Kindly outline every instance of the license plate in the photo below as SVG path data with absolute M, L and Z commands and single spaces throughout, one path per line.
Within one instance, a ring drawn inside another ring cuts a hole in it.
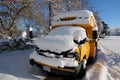
M 50 72 L 51 70 L 49 67 L 45 66 L 43 66 L 43 70 Z

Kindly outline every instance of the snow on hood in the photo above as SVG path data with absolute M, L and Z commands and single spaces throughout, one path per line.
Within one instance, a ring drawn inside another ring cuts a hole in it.
M 66 51 L 70 49 L 73 49 L 76 45 L 73 41 L 73 40 L 72 36 L 44 36 L 46 37 L 38 38 L 35 42 L 36 46 L 37 46 L 41 49 L 45 50 L 49 50 L 53 51 L 58 52 Z
M 87 38 L 86 32 L 85 29 L 81 28 L 83 27 L 77 26 L 60 26 L 62 27 L 58 27 L 52 30 L 48 35 L 52 36 L 50 35 L 55 36 L 61 35 L 62 36 L 66 35 L 66 36 L 70 35 L 74 37 L 72 38 L 76 40 L 79 38 L 80 40 L 84 40 L 82 39 Z
M 78 41 L 82 40 L 87 37 L 84 29 L 80 27 L 66 26 L 68 27 L 63 26 L 61 27 L 59 27 L 54 29 L 46 36 L 39 38 L 37 38 L 34 42 L 35 45 L 41 49 L 46 50 L 50 50 L 56 52 L 60 52 L 58 53 L 72 49 L 75 49 L 77 47 L 77 43 L 76 45 L 73 40 L 77 40 Z

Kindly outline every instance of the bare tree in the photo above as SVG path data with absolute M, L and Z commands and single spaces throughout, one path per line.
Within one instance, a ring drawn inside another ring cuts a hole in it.
M 0 17 L 0 21 L 1 25 L 0 29 L 1 27 L 0 31 L 2 35 L 3 34 L 7 36 L 12 36 L 14 32 L 15 34 L 17 30 L 16 29 L 16 23 L 20 13 L 27 7 L 27 5 L 21 6 L 18 5 L 18 3 L 12 0 L 2 0 L 1 2 L 0 0 L 0 4 L 2 9 L 0 12 L 2 15 Z
M 48 4 L 50 8 L 49 7 L 50 11 L 51 16 L 52 16 L 61 12 L 66 12 L 74 10 L 79 10 L 83 9 L 88 5 L 89 1 L 90 0 L 46 0 L 43 2 L 48 2 Z
M 40 6 L 41 8 L 41 1 L 39 0 L 1 0 L 0 3 L 0 5 L 2 9 L 0 11 L 0 33 L 7 36 L 11 36 L 11 37 L 16 33 L 17 35 L 16 31 L 17 31 L 16 25 L 17 27 L 17 24 L 21 18 L 25 20 L 27 20 L 26 23 L 24 21 L 23 25 L 24 24 L 28 25 L 26 26 L 33 27 L 37 25 L 42 26 L 44 26 L 44 13 L 42 12 Z

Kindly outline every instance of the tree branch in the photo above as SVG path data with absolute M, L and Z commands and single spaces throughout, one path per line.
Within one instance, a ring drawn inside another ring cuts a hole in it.
M 4 27 L 2 19 L 0 18 L 1 27 L 4 29 L 6 28 Z
M 19 14 L 24 8 L 28 7 L 28 5 L 26 5 L 24 6 L 17 11 L 13 19 L 11 24 L 10 25 L 9 31 L 10 30 L 14 29 L 13 28 L 13 25 L 16 19 Z
M 11 12 L 13 10 L 3 1 L 2 0 L 2 4 L 7 7 Z

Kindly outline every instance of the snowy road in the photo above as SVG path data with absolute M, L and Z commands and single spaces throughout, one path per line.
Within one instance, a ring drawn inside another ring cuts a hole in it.
M 29 63 L 29 54 L 34 50 L 26 50 L 24 51 L 18 51 L 2 53 L 0 55 L 0 80 L 64 80 L 68 80 L 68 79 L 60 77 L 60 76 L 51 75 L 47 75 L 47 73 L 41 70 L 36 67 L 31 67 Z M 107 37 L 104 39 L 100 39 L 99 43 L 98 45 L 101 51 L 98 52 L 98 59 L 94 65 L 92 65 L 88 66 L 86 76 L 81 80 L 120 80 L 120 49 L 120 44 L 119 46 L 120 41 L 120 37 L 116 37 L 111 36 L 113 37 Z M 80 80 L 82 79 L 78 79 L 76 80 Z

